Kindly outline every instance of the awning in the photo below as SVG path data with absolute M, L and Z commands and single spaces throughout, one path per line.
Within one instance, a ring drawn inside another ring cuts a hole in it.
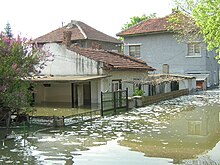
M 206 81 L 209 75 L 210 74 L 188 74 L 195 77 L 196 79 L 196 81 Z
M 81 81 L 86 81 L 91 80 L 105 78 L 110 76 L 108 75 L 100 75 L 92 76 L 88 76 L 84 75 L 86 76 L 37 76 L 30 78 L 25 79 L 27 80 L 35 82 L 56 82 L 54 81 L 59 82 L 69 82 L 69 81 L 71 82 L 76 81 L 80 82 Z

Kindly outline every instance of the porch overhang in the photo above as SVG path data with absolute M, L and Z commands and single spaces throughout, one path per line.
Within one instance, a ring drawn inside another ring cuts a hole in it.
M 206 81 L 209 75 L 210 74 L 189 74 L 195 77 L 196 79 L 196 81 Z
M 80 82 L 92 80 L 96 79 L 100 79 L 105 78 L 111 76 L 109 75 L 99 75 L 89 76 L 85 75 L 87 76 L 36 76 L 29 79 L 30 81 L 35 82 Z

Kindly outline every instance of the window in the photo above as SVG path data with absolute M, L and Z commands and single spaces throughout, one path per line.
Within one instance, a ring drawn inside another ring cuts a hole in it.
M 201 121 L 188 121 L 188 134 L 191 135 L 201 135 Z
M 112 80 L 112 91 L 117 91 L 122 89 L 122 87 L 121 80 Z
M 141 82 L 140 84 L 141 79 L 139 78 L 134 78 L 133 81 L 134 81 L 133 88 L 134 93 L 136 89 L 141 90 Z
M 220 111 L 219 113 L 219 123 L 220 121 Z
M 156 85 L 153 85 L 149 84 L 148 89 L 149 93 L 147 94 L 150 96 L 156 95 Z
M 174 91 L 179 90 L 179 82 L 175 81 L 171 81 L 171 91 Z
M 139 58 L 140 56 L 140 45 L 130 45 L 129 48 L 129 55 L 133 57 Z
M 201 56 L 201 46 L 199 42 L 195 43 L 189 43 L 188 46 L 188 56 Z

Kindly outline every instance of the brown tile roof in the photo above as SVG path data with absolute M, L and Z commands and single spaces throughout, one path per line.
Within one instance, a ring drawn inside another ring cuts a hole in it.
M 68 25 L 61 28 L 59 28 L 55 30 L 37 38 L 32 42 L 36 42 L 41 43 L 58 42 L 62 42 L 63 36 L 63 32 L 68 29 L 68 31 L 71 31 L 72 33 L 71 39 L 72 41 L 77 40 L 81 40 L 86 39 L 102 41 L 116 43 L 122 43 L 122 42 L 113 37 L 112 37 L 97 30 L 82 22 L 78 21 L 71 21 Z
M 165 16 L 167 17 L 159 18 L 155 18 L 140 22 L 140 23 L 130 28 L 118 33 L 117 36 L 121 36 L 134 35 L 150 33 L 160 32 L 164 32 L 168 30 L 167 29 L 166 27 L 170 25 L 169 24 L 168 20 L 169 16 Z
M 68 49 L 77 53 L 81 55 L 96 61 L 100 61 L 104 63 L 105 70 L 106 69 L 139 69 L 151 71 L 154 71 L 155 69 L 149 66 L 148 66 L 146 62 L 132 57 L 110 51 L 93 49 L 85 48 L 81 48 L 76 46 L 74 47 L 68 48 Z

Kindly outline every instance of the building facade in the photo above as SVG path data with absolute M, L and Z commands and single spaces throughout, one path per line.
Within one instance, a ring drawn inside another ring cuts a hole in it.
M 195 76 L 197 81 L 197 88 L 204 88 L 214 86 L 219 84 L 219 65 L 215 57 L 217 55 L 215 51 L 208 51 L 205 43 L 201 40 L 190 42 L 178 42 L 175 37 L 173 33 L 167 30 L 168 20 L 168 16 L 163 18 L 157 18 L 144 21 L 139 24 L 117 34 L 119 36 L 124 37 L 124 54 L 146 61 L 150 65 L 156 69 L 155 73 L 173 74 L 188 75 Z

